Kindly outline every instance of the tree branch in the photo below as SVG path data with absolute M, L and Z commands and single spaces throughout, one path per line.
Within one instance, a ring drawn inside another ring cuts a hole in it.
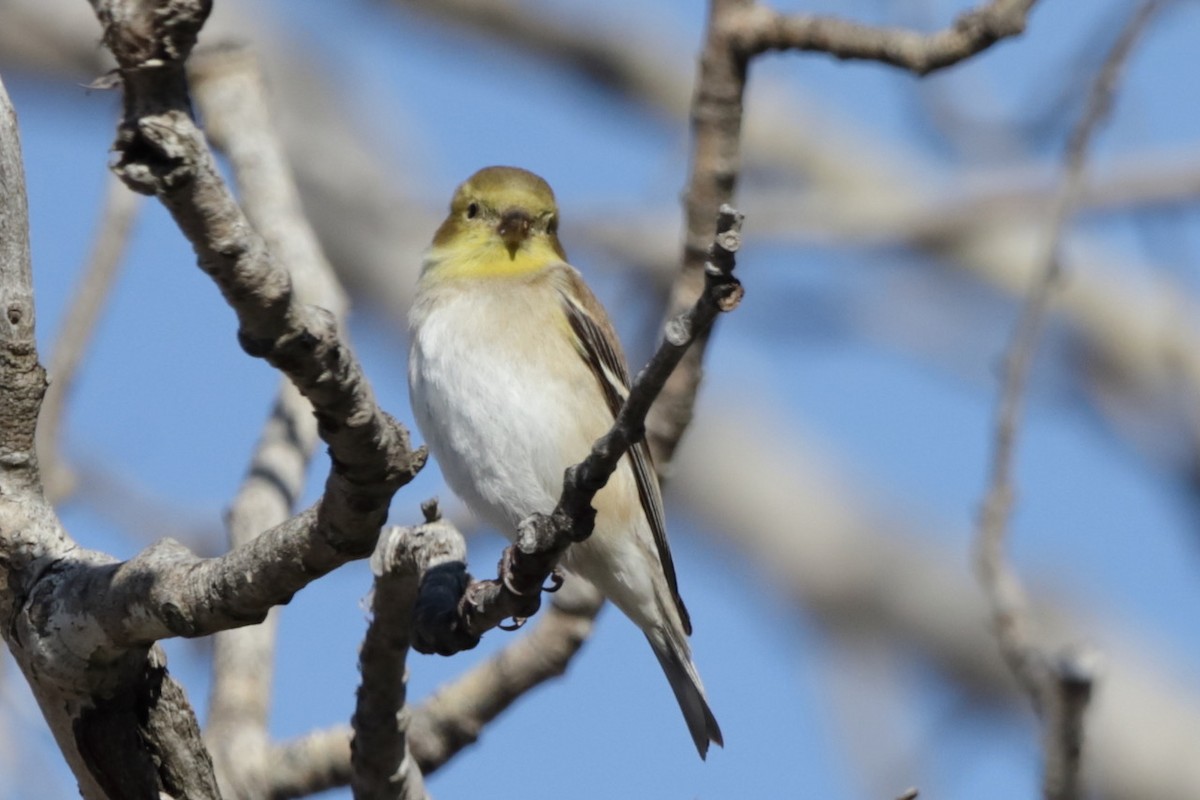
M 67 536 L 41 495 L 32 438 L 45 382 L 33 343 L 33 324 L 23 187 L 11 111 L 4 102 L 5 201 L 13 210 L 2 215 L 5 269 L 0 277 L 8 330 L 0 332 L 6 362 L 0 411 L 0 461 L 5 501 L 0 507 L 5 591 L 0 596 L 3 630 L 86 797 L 166 794 L 203 798 L 219 796 L 211 763 L 183 693 L 171 682 L 152 642 L 167 635 L 200 635 L 253 622 L 317 576 L 372 549 L 392 495 L 423 464 L 424 454 L 409 447 L 406 430 L 379 409 L 358 365 L 328 311 L 301 304 L 288 273 L 276 265 L 217 174 L 206 143 L 191 119 L 183 65 L 208 11 L 208 3 L 185 0 L 157 2 L 95 2 L 125 88 L 125 115 L 118 132 L 116 172 L 133 188 L 158 195 L 193 243 L 202 266 L 212 275 L 239 317 L 244 348 L 281 368 L 317 410 L 320 433 L 330 446 L 333 464 L 321 505 L 279 525 L 220 559 L 201 561 L 176 543 L 164 540 L 125 564 L 80 548 Z
M 531 689 L 563 674 L 568 664 L 590 636 L 596 616 L 604 600 L 590 583 L 569 575 L 561 589 L 552 596 L 551 604 L 524 636 L 516 639 L 494 656 L 443 687 L 422 704 L 412 709 L 407 738 L 409 749 L 421 771 L 427 776 L 440 768 L 464 748 L 476 742 L 487 725 Z M 273 782 L 267 795 L 275 800 L 304 796 L 349 784 L 351 775 L 350 744 L 352 732 L 349 726 L 338 726 L 278 745 L 271 751 L 269 775 Z
M 34 436 L 38 412 L 46 386 L 46 373 L 38 361 L 34 331 L 35 318 L 28 230 L 27 200 L 16 115 L 4 87 L 0 83 L 0 200 L 4 208 L 0 216 L 0 499 L 33 489 L 39 481 Z
M 96 800 L 134 795 L 156 797 L 165 794 L 206 800 L 219 798 L 212 766 L 201 744 L 196 719 L 181 689 L 168 677 L 163 656 L 156 648 L 110 649 L 87 615 L 57 616 L 55 592 L 70 578 L 77 591 L 87 587 L 89 579 L 111 567 L 111 558 L 80 549 L 65 533 L 42 493 L 35 449 L 35 430 L 46 381 L 36 351 L 25 186 L 15 114 L 0 82 L 0 454 L 0 631 L 24 674 L 85 798 Z
M 988 485 L 981 507 L 977 533 L 977 569 L 991 607 L 995 632 L 1005 660 L 1030 697 L 1043 723 L 1044 774 L 1042 795 L 1048 800 L 1073 800 L 1081 796 L 1080 765 L 1083 742 L 1083 717 L 1096 673 L 1092 658 L 1070 653 L 1055 658 L 1035 644 L 1029 630 L 1031 623 L 1024 589 L 1004 554 L 1014 494 L 1013 463 L 1026 382 L 1057 281 L 1062 273 L 1060 250 L 1066 223 L 1081 193 L 1088 150 L 1094 132 L 1109 114 L 1120 73 L 1136 41 L 1162 3 L 1152 0 L 1139 6 L 1107 58 L 1090 91 L 1084 114 L 1068 142 L 1066 174 L 1051 215 L 1041 273 L 1030 292 L 1007 352 L 993 441 Z
M 1000 40 L 1023 34 L 1028 15 L 1036 0 L 991 0 L 958 16 L 948 28 L 931 33 L 921 33 L 904 29 L 875 27 L 830 17 L 780 13 L 757 4 L 742 13 L 731 17 L 726 31 L 734 48 L 749 56 L 773 50 L 793 50 L 826 53 L 839 59 L 868 60 L 895 66 L 922 76 L 956 64 L 985 50 Z
M 239 339 L 247 353 L 264 358 L 285 373 L 315 408 L 320 436 L 329 445 L 332 467 L 319 505 L 216 561 L 200 563 L 169 541 L 142 553 L 111 576 L 112 612 L 100 621 L 118 645 L 149 642 L 170 635 L 200 635 L 262 619 L 269 607 L 285 602 L 301 586 L 341 564 L 370 554 L 394 492 L 424 465 L 425 451 L 411 449 L 406 429 L 380 409 L 358 363 L 328 310 L 302 303 L 286 270 L 279 266 L 220 178 L 204 138 L 192 121 L 183 65 L 209 7 L 199 0 L 152 4 L 112 0 L 95 4 L 105 28 L 104 38 L 117 58 L 125 90 L 125 112 L 114 147 L 119 157 L 114 169 L 131 188 L 158 196 L 195 248 L 200 265 L 216 282 L 240 320 Z
M 351 783 L 356 800 L 423 800 L 427 797 L 420 769 L 409 750 L 408 733 L 411 712 L 406 707 L 407 671 L 405 663 L 410 642 L 414 612 L 421 575 L 449 549 L 453 558 L 463 558 L 461 537 L 441 521 L 435 500 L 423 504 L 425 524 L 410 528 L 392 528 L 382 536 L 371 563 L 375 579 L 371 602 L 373 614 L 360 653 L 361 682 L 352 723 L 351 758 Z
M 218 632 L 214 636 L 208 722 L 205 735 L 217 767 L 224 794 L 231 798 L 261 797 L 266 751 L 269 745 L 268 718 L 272 693 L 277 616 L 273 608 L 262 623 Z M 250 466 L 226 517 L 229 545 L 236 548 L 253 540 L 260 532 L 289 518 L 304 488 L 305 477 L 317 439 L 316 426 L 310 405 L 286 379 L 281 384 L 276 403 L 252 455 Z

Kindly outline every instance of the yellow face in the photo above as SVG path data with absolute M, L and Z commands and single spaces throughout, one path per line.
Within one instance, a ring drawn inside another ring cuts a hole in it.
M 459 187 L 451 203 L 449 215 L 434 235 L 429 261 L 436 264 L 441 277 L 509 277 L 533 273 L 567 259 L 557 237 L 558 213 L 553 193 L 549 185 L 537 175 L 519 168 L 494 166 L 478 171 Z

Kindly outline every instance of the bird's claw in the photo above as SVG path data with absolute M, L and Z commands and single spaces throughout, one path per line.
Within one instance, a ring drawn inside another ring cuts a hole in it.
M 564 583 L 564 577 L 557 568 L 548 575 L 550 583 L 542 587 L 542 591 L 549 593 L 554 593 L 560 590 Z
M 515 631 L 523 627 L 527 620 L 525 617 L 513 617 L 511 623 L 499 623 L 497 627 L 505 631 Z

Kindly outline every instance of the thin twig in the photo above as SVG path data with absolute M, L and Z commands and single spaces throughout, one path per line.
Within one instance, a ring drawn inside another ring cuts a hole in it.
M 1133 46 L 1163 2 L 1150 0 L 1136 10 L 1108 56 L 1090 91 L 1084 114 L 1073 131 L 1067 146 L 1065 175 L 1049 221 L 1042 269 L 1022 310 L 1005 357 L 1000 399 L 995 425 L 987 488 L 981 507 L 977 532 L 977 569 L 992 610 L 993 623 L 1004 659 L 1030 696 L 1043 724 L 1044 773 L 1042 794 L 1049 800 L 1067 800 L 1081 795 L 1079 770 L 1083 731 L 1083 716 L 1096 670 L 1091 658 L 1068 654 L 1056 659 L 1035 646 L 1029 630 L 1031 623 L 1025 591 L 1004 554 L 1014 494 L 1013 463 L 1028 376 L 1053 293 L 1062 271 L 1061 252 L 1066 224 L 1080 196 L 1090 143 L 1097 128 L 1109 115 L 1121 71 Z
M 74 490 L 76 476 L 64 460 L 62 450 L 62 431 L 67 400 L 117 276 L 140 205 L 141 197 L 127 188 L 117 177 L 109 175 L 103 209 L 87 264 L 64 313 L 49 361 L 48 373 L 50 382 L 40 413 L 37 435 L 37 446 L 47 498 L 53 503 L 61 502 Z

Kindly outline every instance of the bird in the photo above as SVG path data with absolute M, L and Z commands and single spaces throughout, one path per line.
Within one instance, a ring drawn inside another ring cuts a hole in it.
M 409 387 L 414 418 L 449 487 L 483 520 L 513 540 L 522 520 L 534 513 L 550 514 L 558 502 L 565 469 L 586 457 L 595 441 L 610 429 L 629 390 L 628 370 L 621 345 L 607 313 L 568 259 L 558 237 L 559 213 L 553 191 L 544 178 L 518 167 L 492 166 L 477 171 L 456 189 L 446 216 L 425 254 L 410 315 Z M 567 548 L 559 566 L 591 582 L 643 631 L 674 693 L 700 757 L 705 760 L 711 742 L 724 747 L 722 734 L 690 654 L 691 620 L 680 595 L 667 537 L 660 489 L 648 447 L 643 441 L 634 445 L 592 503 L 597 512 L 592 536 Z

